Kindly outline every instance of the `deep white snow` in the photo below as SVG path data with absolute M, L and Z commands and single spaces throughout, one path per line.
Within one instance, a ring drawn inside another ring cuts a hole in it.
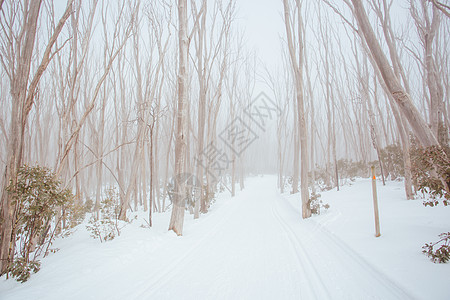
M 327 212 L 307 220 L 301 220 L 299 195 L 278 194 L 274 175 L 248 179 L 245 189 L 232 199 L 226 194 L 220 195 L 208 214 L 195 221 L 187 214 L 183 238 L 166 231 L 170 213 L 154 215 L 154 229 L 142 228 L 144 214 L 139 214 L 137 220 L 123 229 L 121 236 L 112 241 L 103 244 L 91 238 L 82 224 L 71 237 L 57 240 L 54 245 L 62 250 L 43 259 L 41 271 L 24 284 L 2 279 L 0 283 L 0 299 L 242 299 L 450 299 L 450 264 L 433 264 L 420 251 L 424 243 L 437 239 L 438 234 L 450 229 L 449 207 L 424 208 L 421 200 L 405 201 L 401 182 L 390 182 L 385 188 L 378 182 L 382 237 L 374 238 L 372 195 L 370 179 L 361 179 L 338 191 L 322 192 L 322 199 L 332 206 Z

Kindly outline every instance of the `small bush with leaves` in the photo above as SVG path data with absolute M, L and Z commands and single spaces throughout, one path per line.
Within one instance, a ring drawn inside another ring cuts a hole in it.
M 450 154 L 445 152 L 446 147 L 441 147 L 433 146 L 426 148 L 420 147 L 415 140 L 413 140 L 411 150 L 412 172 L 414 184 L 420 192 L 431 196 L 431 200 L 424 201 L 424 206 L 434 206 L 438 204 L 441 199 L 444 205 L 450 205 L 450 195 L 449 191 L 450 181 L 450 162 L 448 156 Z
M 321 211 L 322 208 L 327 209 L 330 207 L 328 203 L 324 204 L 323 205 L 323 201 L 320 199 L 321 195 L 313 192 L 310 196 L 310 205 L 311 213 L 316 215 L 320 215 Z
M 25 165 L 19 169 L 16 182 L 11 181 L 7 189 L 8 192 L 16 211 L 17 218 L 13 230 L 16 234 L 16 243 L 18 247 L 16 251 L 12 266 L 9 271 L 12 276 L 23 282 L 27 280 L 31 271 L 35 272 L 39 270 L 36 258 L 42 253 L 46 254 L 55 236 L 54 233 L 59 220 L 54 221 L 54 217 L 59 210 L 73 200 L 73 196 L 70 190 L 61 188 L 60 183 L 49 169 L 38 166 L 33 167 Z M 30 259 L 30 254 L 34 254 L 34 258 Z
M 446 206 L 450 205 L 450 146 L 448 136 L 448 128 L 441 124 L 438 131 L 439 146 L 433 146 L 425 148 L 421 147 L 415 138 L 411 138 L 411 148 L 410 152 L 411 156 L 413 181 L 416 188 L 424 194 L 431 196 L 423 202 L 424 206 L 428 206 L 432 207 L 436 206 L 441 202 Z M 450 260 L 450 232 L 439 234 L 440 240 L 434 243 L 428 243 L 423 246 L 423 252 L 435 263 L 444 263 Z M 434 247 L 440 245 L 438 249 L 434 250 Z
M 36 260 L 28 261 L 23 257 L 17 257 L 9 268 L 9 274 L 18 281 L 22 283 L 26 282 L 30 277 L 31 273 L 35 273 L 39 271 L 40 269 L 40 262 Z
M 403 152 L 402 148 L 400 144 L 391 144 L 380 150 L 380 155 L 381 159 L 384 165 L 385 170 L 385 174 L 388 174 L 392 181 L 399 177 L 404 177 L 404 167 Z
M 436 242 L 432 243 L 432 242 L 426 244 L 422 247 L 423 251 L 422 252 L 428 256 L 431 260 L 432 262 L 437 263 L 445 263 L 449 261 L 450 259 L 450 232 L 446 232 L 448 233 L 443 233 L 439 235 L 440 239 Z M 439 249 L 434 250 L 434 247 L 440 245 Z
M 368 175 L 368 164 L 361 161 L 357 162 L 353 162 L 352 160 L 341 159 L 337 161 L 338 171 L 339 174 L 341 178 L 352 178 L 350 179 L 357 177 L 367 177 Z
M 86 214 L 91 211 L 91 206 L 90 208 L 91 203 L 87 202 L 91 200 L 85 201 L 85 204 L 77 202 L 73 200 L 65 204 L 62 208 L 62 217 L 61 215 L 63 225 L 63 229 L 69 230 L 82 223 L 85 218 Z
M 102 200 L 100 206 L 100 210 L 98 219 L 96 219 L 94 215 L 90 217 L 89 224 L 85 226 L 93 238 L 98 238 L 100 242 L 112 240 L 116 237 L 116 234 L 120 236 L 119 219 L 118 221 L 120 210 L 119 197 L 118 193 L 115 188 L 109 188 L 106 192 L 106 198 Z
M 372 162 L 364 163 L 363 161 L 355 162 L 351 160 L 341 159 L 337 161 L 338 176 L 340 180 L 344 179 L 348 179 L 353 181 L 355 177 L 368 177 L 369 175 L 368 170 L 370 169 L 369 166 L 374 163 L 370 163 Z M 315 171 L 315 182 L 318 186 L 321 191 L 327 191 L 332 189 L 334 185 L 332 183 L 335 179 L 335 171 L 334 166 L 327 168 L 323 167 L 323 168 L 316 166 Z M 312 175 L 310 171 L 309 176 L 312 183 Z

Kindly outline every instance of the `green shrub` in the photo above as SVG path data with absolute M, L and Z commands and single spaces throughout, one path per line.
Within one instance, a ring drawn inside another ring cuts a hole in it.
M 351 160 L 343 159 L 337 160 L 337 165 L 339 180 L 346 179 L 354 180 L 355 177 L 368 177 L 371 163 L 364 163 L 363 161 L 355 162 Z M 319 190 L 324 191 L 330 190 L 336 185 L 331 182 L 335 181 L 335 169 L 332 165 L 328 170 L 324 167 L 320 168 L 321 167 L 316 166 L 315 173 L 315 182 L 318 186 Z M 312 182 L 312 175 L 310 171 L 309 174 L 310 182 Z M 292 178 L 291 181 L 288 181 L 289 185 L 292 185 Z
M 119 219 L 120 208 L 119 199 L 119 194 L 115 188 L 109 188 L 106 192 L 106 198 L 101 201 L 100 206 L 100 210 L 98 220 L 93 214 L 91 217 L 88 225 L 86 225 L 87 230 L 90 232 L 92 237 L 100 240 L 100 242 L 112 240 L 116 237 L 116 234 L 120 236 Z
M 434 243 L 431 242 L 426 244 L 421 248 L 425 249 L 422 252 L 430 258 L 432 262 L 437 263 L 445 263 L 449 261 L 450 259 L 450 232 L 446 232 L 448 233 L 443 233 L 439 235 L 440 238 L 441 239 Z M 440 247 L 438 249 L 434 250 L 435 246 L 439 245 L 440 243 Z
M 356 177 L 366 177 L 368 176 L 369 164 L 362 161 L 357 162 L 353 162 L 352 160 L 341 159 L 337 161 L 339 177 L 342 178 L 346 178 L 353 179 Z
M 81 203 L 75 201 L 75 196 L 71 200 L 64 204 L 61 208 L 61 214 L 62 230 L 64 235 L 71 231 L 74 227 L 82 223 L 85 218 L 86 214 L 90 211 L 88 207 L 89 203 L 87 201 L 85 204 Z
M 16 251 L 12 266 L 9 273 L 20 281 L 25 281 L 29 278 L 25 274 L 38 270 L 37 265 L 36 257 L 43 253 L 46 254 L 55 236 L 54 232 L 59 220 L 52 222 L 57 212 L 63 207 L 73 201 L 73 196 L 70 190 L 61 188 L 61 184 L 50 170 L 46 168 L 38 166 L 33 167 L 25 165 L 19 169 L 16 183 L 11 182 L 7 188 L 9 195 L 16 210 L 16 221 L 13 228 L 16 235 L 16 243 L 18 247 Z M 34 253 L 34 258 L 30 259 L 31 253 Z
M 390 176 L 391 179 L 394 180 L 399 177 L 404 177 L 404 169 L 403 150 L 400 144 L 393 144 L 387 146 L 380 151 L 380 156 L 383 163 L 385 174 Z
M 439 146 L 433 146 L 425 148 L 421 147 L 415 139 L 412 139 L 411 146 L 412 175 L 414 184 L 418 190 L 425 194 L 430 195 L 430 198 L 424 201 L 424 205 L 432 207 L 438 205 L 441 201 L 445 206 L 450 205 L 450 193 L 449 189 L 450 183 L 450 151 L 447 128 L 441 125 L 438 134 Z M 444 263 L 450 260 L 450 232 L 439 234 L 440 240 L 434 243 L 428 243 L 423 246 L 423 252 L 435 263 Z M 438 249 L 434 250 L 434 247 L 440 244 Z
M 443 148 L 437 146 L 433 146 L 425 148 L 419 147 L 414 140 L 411 149 L 412 173 L 414 185 L 415 185 L 418 191 L 431 196 L 431 199 L 424 202 L 424 206 L 434 206 L 438 204 L 440 199 L 442 199 L 443 204 L 446 205 L 450 204 L 450 195 L 447 189 L 450 184 L 450 161 L 447 156 L 450 154 L 444 152 Z
M 322 208 L 327 210 L 330 206 L 328 203 L 324 204 L 322 203 L 324 202 L 320 199 L 321 195 L 313 192 L 314 193 L 311 193 L 309 202 L 310 204 L 311 213 L 316 215 L 320 215 L 321 211 Z
M 26 282 L 30 277 L 31 273 L 35 273 L 39 271 L 40 269 L 40 262 L 35 260 L 31 261 L 27 261 L 24 257 L 16 257 L 9 269 L 9 274 L 18 281 L 22 283 Z

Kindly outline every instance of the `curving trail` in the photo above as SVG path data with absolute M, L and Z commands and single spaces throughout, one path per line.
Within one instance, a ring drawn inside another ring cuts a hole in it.
M 125 259 L 118 257 L 115 262 L 83 276 L 75 285 L 68 280 L 61 282 L 57 289 L 66 291 L 66 299 L 412 299 L 409 295 L 354 252 L 337 238 L 311 220 L 300 221 L 301 214 L 279 195 L 274 178 L 269 176 L 250 179 L 246 189 L 233 199 L 221 200 L 226 202 L 194 224 L 189 224 L 182 238 L 167 237 L 159 246 L 143 251 L 135 251 Z M 22 293 L 24 299 L 57 299 L 58 292 L 34 290 L 30 284 Z M 21 294 L 19 289 L 14 295 L 19 299 Z
M 122 295 L 137 299 L 235 299 L 410 299 L 410 296 L 377 271 L 338 239 L 312 222 L 303 222 L 299 220 L 301 214 L 292 207 L 278 194 L 273 177 L 265 177 L 252 180 L 245 190 L 224 209 L 215 213 L 221 216 L 214 219 L 212 224 L 202 224 L 211 228 L 200 233 L 205 237 L 187 248 L 181 247 L 182 253 L 178 252 L 174 257 L 168 258 L 165 270 L 151 272 L 145 281 L 149 284 L 144 288 L 136 287 L 135 292 Z

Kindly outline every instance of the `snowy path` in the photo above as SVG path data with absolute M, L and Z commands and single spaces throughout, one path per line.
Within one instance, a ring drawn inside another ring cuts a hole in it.
M 66 299 L 411 299 L 404 291 L 375 269 L 333 235 L 312 221 L 299 221 L 300 213 L 278 194 L 272 177 L 264 177 L 249 181 L 247 188 L 236 197 L 228 200 L 198 222 L 187 225 L 184 237 L 167 237 L 156 247 L 144 247 L 146 241 L 134 240 L 133 250 L 126 255 L 111 258 L 106 266 L 87 270 L 82 274 L 69 274 L 55 286 L 49 281 L 47 286 L 40 284 L 40 288 L 33 289 L 32 281 L 4 296 L 8 299 L 48 299 L 59 299 L 62 292 Z
M 348 299 L 376 298 L 380 299 L 399 298 L 408 298 L 405 294 L 375 271 L 347 248 L 334 239 L 324 231 L 305 222 L 298 222 L 299 214 L 278 196 L 272 181 L 266 179 L 256 185 L 252 185 L 232 203 L 218 224 L 212 227 L 203 240 L 182 254 L 166 274 L 150 276 L 148 288 L 135 294 L 136 298 L 150 294 L 154 299 L 164 298 L 177 299 L 184 298 L 217 299 Z
M 147 295 L 154 299 L 166 298 L 173 299 L 189 298 L 204 299 L 368 299 L 401 299 L 410 298 L 405 293 L 376 271 L 348 248 L 331 235 L 309 222 L 299 222 L 300 213 L 296 211 L 278 195 L 273 179 L 269 177 L 249 185 L 245 191 L 227 207 L 220 221 L 212 227 L 202 240 L 187 251 L 179 254 L 180 259 L 176 260 L 167 273 L 150 275 L 148 288 L 133 295 L 137 298 Z

